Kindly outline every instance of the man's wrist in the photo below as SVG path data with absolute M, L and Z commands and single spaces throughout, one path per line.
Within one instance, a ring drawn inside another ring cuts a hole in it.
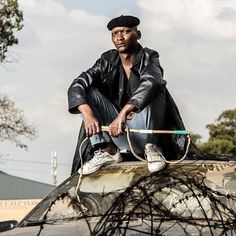
M 91 108 L 88 104 L 83 104 L 79 106 L 78 105 L 78 110 L 82 113 L 84 117 L 90 116 L 94 113 L 93 112 Z
M 133 111 L 135 111 L 136 107 L 136 106 L 132 104 L 128 104 L 126 105 L 125 105 L 121 111 L 121 113 L 126 114 L 126 115 Z

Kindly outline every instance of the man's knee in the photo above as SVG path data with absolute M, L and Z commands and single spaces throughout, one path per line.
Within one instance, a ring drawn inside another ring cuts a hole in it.
M 106 100 L 106 98 L 97 88 L 93 87 L 92 87 L 88 90 L 87 97 L 87 98 L 90 104 L 96 106 L 102 103 Z
M 93 99 L 97 97 L 99 93 L 100 93 L 98 89 L 94 87 L 90 87 L 87 93 L 89 99 Z

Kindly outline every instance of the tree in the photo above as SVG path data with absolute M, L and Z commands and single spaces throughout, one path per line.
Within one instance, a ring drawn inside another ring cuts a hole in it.
M 7 57 L 8 47 L 18 43 L 18 39 L 15 35 L 16 32 L 22 29 L 23 25 L 23 14 L 21 10 L 19 10 L 18 1 L 16 0 L 0 0 L 0 63 L 6 61 Z
M 209 124 L 205 127 L 210 130 L 209 131 L 209 137 L 208 142 L 198 145 L 201 150 L 208 153 L 217 154 L 224 154 L 236 156 L 236 109 L 231 109 L 233 110 L 227 110 L 222 112 L 217 119 L 214 124 Z
M 36 137 L 37 132 L 34 126 L 28 124 L 23 114 L 23 111 L 19 109 L 15 106 L 15 103 L 8 98 L 6 97 L 2 97 L 4 98 L 0 98 L 0 141 L 4 141 L 7 140 L 16 144 L 16 146 L 20 147 L 21 148 L 27 149 L 27 145 L 23 143 L 20 139 L 21 137 L 25 137 L 31 139 L 35 137 Z
M 31 139 L 36 136 L 37 132 L 34 126 L 28 124 L 23 114 L 23 111 L 19 109 L 15 106 L 15 103 L 6 97 L 0 97 L 0 141 L 8 140 L 14 143 L 21 148 L 27 149 L 27 145 L 23 143 L 20 139 L 23 137 Z M 17 0 L 0 0 L 0 63 L 6 62 L 7 59 L 8 47 L 18 44 L 18 40 L 16 36 L 16 32 L 22 29 L 23 25 L 23 12 L 19 8 Z
M 8 140 L 14 143 L 21 148 L 27 149 L 27 145 L 23 143 L 20 139 L 23 137 L 31 139 L 36 136 L 37 132 L 34 126 L 28 124 L 23 114 L 23 111 L 19 109 L 15 106 L 15 103 L 6 97 L 0 97 L 0 141 Z M 18 40 L 16 36 L 16 32 L 22 29 L 23 25 L 23 12 L 19 8 L 17 0 L 0 0 L 0 63 L 6 62 L 7 57 L 8 47 L 18 44 Z

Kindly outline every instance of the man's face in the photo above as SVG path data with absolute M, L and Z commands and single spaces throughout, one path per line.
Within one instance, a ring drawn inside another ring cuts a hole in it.
M 112 29 L 111 33 L 112 41 L 115 46 L 120 53 L 128 53 L 132 51 L 132 49 L 136 47 L 137 45 L 137 41 L 140 37 L 140 32 L 136 30 L 138 29 L 135 27 L 130 28 L 128 27 L 116 27 Z

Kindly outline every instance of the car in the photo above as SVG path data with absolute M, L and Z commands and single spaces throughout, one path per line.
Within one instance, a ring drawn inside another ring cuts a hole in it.
M 2 222 L 0 226 L 0 235 L 11 236 L 44 235 L 48 236 L 106 235 L 236 235 L 236 176 L 235 172 L 236 160 L 188 160 L 175 164 L 170 164 L 160 172 L 149 173 L 146 163 L 135 161 L 124 162 L 104 167 L 100 170 L 89 175 L 81 175 L 76 172 L 53 190 L 29 213 L 18 223 L 14 221 Z

